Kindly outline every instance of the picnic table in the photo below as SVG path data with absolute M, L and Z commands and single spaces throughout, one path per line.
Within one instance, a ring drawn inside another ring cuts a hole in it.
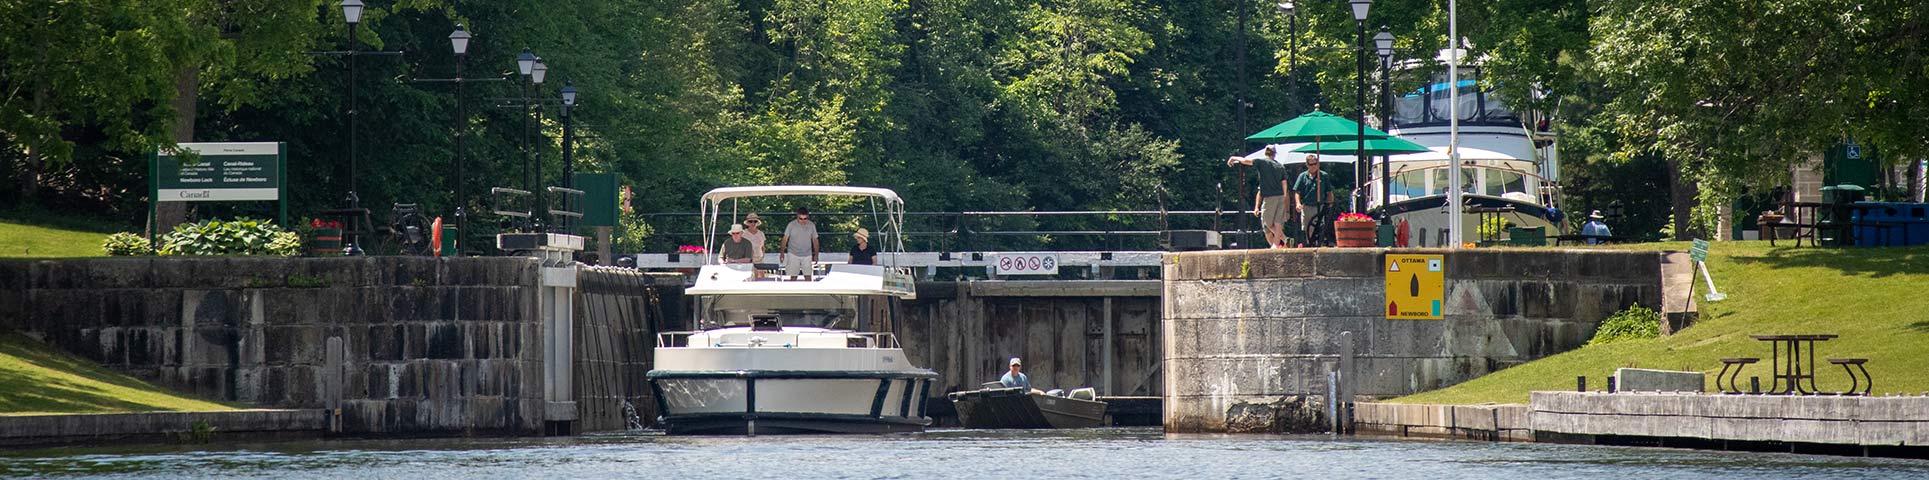
M 1815 342 L 1831 340 L 1838 337 L 1833 334 L 1797 334 L 1793 335 L 1750 335 L 1752 339 L 1771 343 L 1772 352 L 1771 365 L 1774 380 L 1766 394 L 1816 394 L 1821 393 L 1814 383 L 1815 370 L 1814 359 Z M 1806 390 L 1801 384 L 1802 379 L 1809 381 Z M 1809 352 L 1805 362 L 1801 355 L 1804 350 Z M 1787 352 L 1785 361 L 1782 352 Z
M 1794 230 L 1789 237 L 1799 247 L 1803 238 L 1807 238 L 1811 246 L 1819 246 L 1820 238 L 1832 235 L 1844 239 L 1838 244 L 1853 247 L 1856 227 L 1867 227 L 1878 230 L 1884 246 L 1888 244 L 1891 232 L 1902 224 L 1890 222 L 1862 220 L 1859 212 L 1887 208 L 1879 205 L 1848 204 L 1832 204 L 1812 202 L 1781 202 L 1782 211 L 1786 213 L 1782 220 L 1775 222 L 1761 221 L 1760 226 L 1763 235 L 1774 246 L 1779 236 L 1779 229 L 1786 228 Z M 1841 218 L 1832 218 L 1828 221 L 1821 221 L 1819 211 L 1824 208 L 1839 209 L 1835 214 Z

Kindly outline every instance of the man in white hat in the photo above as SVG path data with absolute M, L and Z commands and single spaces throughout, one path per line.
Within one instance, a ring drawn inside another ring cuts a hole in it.
M 1588 217 L 1589 220 L 1583 226 L 1581 230 L 1581 235 L 1585 238 L 1585 242 L 1589 245 L 1596 245 L 1604 243 L 1605 239 L 1612 235 L 1609 228 L 1603 221 L 1604 217 L 1599 210 L 1593 210 Z
M 1028 377 L 1021 370 L 1021 360 L 1017 357 L 1012 357 L 1008 363 L 1009 371 L 1001 377 L 1000 382 L 1005 388 L 1024 388 L 1030 391 L 1038 391 L 1032 387 Z
M 745 230 L 742 224 L 733 224 L 729 231 L 731 238 L 723 242 L 721 250 L 721 259 L 723 263 L 731 264 L 752 263 L 752 255 L 753 251 L 752 244 L 745 236 Z

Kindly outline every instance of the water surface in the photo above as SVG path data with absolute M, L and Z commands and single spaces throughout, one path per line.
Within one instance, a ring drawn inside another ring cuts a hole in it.
M 1206 479 L 1226 478 L 1547 479 L 1580 478 L 1929 478 L 1929 461 L 1762 453 L 1718 452 L 1670 449 L 1305 436 L 1241 435 L 1165 435 L 1156 429 L 1120 428 L 1071 431 L 936 431 L 920 434 L 849 436 L 673 437 L 647 433 L 590 435 L 567 438 L 340 440 L 182 446 L 74 448 L 0 452 L 0 477 L 97 478 L 386 478 L 414 480 L 497 478 L 1165 478 Z

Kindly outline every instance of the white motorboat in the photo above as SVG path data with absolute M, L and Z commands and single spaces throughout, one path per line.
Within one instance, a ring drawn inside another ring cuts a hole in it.
M 1498 220 L 1520 227 L 1540 227 L 1548 236 L 1559 233 L 1559 164 L 1555 139 L 1546 122 L 1519 111 L 1495 91 L 1478 87 L 1479 68 L 1475 68 L 1476 79 L 1461 80 L 1452 88 L 1459 88 L 1460 145 L 1463 230 L 1454 241 L 1506 240 L 1506 232 L 1490 225 Z M 1378 164 L 1371 173 L 1375 178 L 1367 192 L 1370 212 L 1390 212 L 1396 221 L 1407 221 L 1415 246 L 1446 246 L 1447 211 L 1449 180 L 1449 88 L 1445 79 L 1438 79 L 1425 87 L 1396 97 L 1387 132 L 1429 148 L 1429 152 L 1387 156 L 1392 181 L 1385 206 L 1381 204 L 1382 191 L 1388 184 L 1380 179 Z M 1490 223 L 1484 235 L 1480 228 L 1483 222 Z
M 877 188 L 809 186 L 724 187 L 706 193 L 701 204 L 707 251 L 717 251 L 719 226 L 733 223 L 739 198 L 786 196 L 854 196 L 882 208 L 874 222 L 880 265 L 814 264 L 809 275 L 786 276 L 773 264 L 722 264 L 712 255 L 696 274 L 695 283 L 685 293 L 695 299 L 698 330 L 660 333 L 654 353 L 654 369 L 647 374 L 660 411 L 658 420 L 670 434 L 861 433 L 921 431 L 930 423 L 925 404 L 938 374 L 912 365 L 892 333 L 898 301 L 916 298 L 910 271 L 890 265 L 902 248 L 903 203 L 892 190 Z
M 1392 186 L 1383 205 L 1380 157 L 1371 158 L 1365 198 L 1369 213 L 1390 212 L 1395 221 L 1407 221 L 1413 247 L 1437 247 L 1459 242 L 1506 239 L 1506 232 L 1490 227 L 1484 239 L 1479 225 L 1501 221 L 1520 227 L 1542 227 L 1547 236 L 1560 233 L 1558 205 L 1560 199 L 1559 164 L 1555 137 L 1544 118 L 1531 112 L 1521 112 L 1496 92 L 1479 87 L 1480 67 L 1472 66 L 1473 76 L 1459 81 L 1460 144 L 1463 232 L 1447 239 L 1448 209 L 1450 125 L 1450 91 L 1444 72 L 1424 87 L 1395 96 L 1386 132 L 1429 148 L 1428 152 L 1387 156 Z M 1351 151 L 1323 152 L 1322 162 L 1354 163 Z M 1302 163 L 1303 154 L 1281 154 L 1281 161 L 1290 165 Z M 1420 62 L 1409 62 L 1402 71 L 1422 71 Z M 1305 144 L 1277 145 L 1281 152 L 1289 152 Z M 1444 50 L 1438 62 L 1446 62 Z M 1259 159 L 1260 151 L 1248 156 Z

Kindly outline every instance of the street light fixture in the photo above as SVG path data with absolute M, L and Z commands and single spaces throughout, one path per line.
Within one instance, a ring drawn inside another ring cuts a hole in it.
M 1353 191 L 1354 211 L 1364 210 L 1360 188 L 1364 185 L 1363 180 L 1368 171 L 1365 159 L 1364 139 L 1365 117 L 1365 76 L 1365 23 L 1373 0 L 1349 0 L 1349 5 L 1357 27 L 1357 49 L 1355 53 L 1356 73 L 1356 94 L 1358 118 L 1358 129 L 1355 141 L 1356 145 L 1355 166 L 1355 187 Z
M 1390 89 L 1391 57 L 1394 52 L 1394 37 L 1384 25 L 1381 30 L 1374 38 L 1381 64 L 1380 108 L 1381 128 L 1387 131 L 1390 127 L 1390 116 L 1389 107 L 1391 93 Z M 1380 176 L 1382 195 L 1381 206 L 1382 210 L 1381 221 L 1383 225 L 1391 225 L 1391 215 L 1387 213 L 1390 202 L 1391 179 L 1390 174 L 1390 158 L 1382 154 Z
M 364 9 L 364 2 L 357 0 L 345 0 L 341 2 L 341 7 L 347 24 L 353 25 L 359 23 Z
M 522 53 L 517 56 L 517 62 L 520 74 L 525 75 L 530 75 L 535 64 L 538 59 L 527 47 Z
M 456 30 L 449 35 L 454 54 L 459 56 L 466 55 L 467 48 L 472 36 L 463 25 L 458 24 Z
M 543 83 L 546 75 L 547 68 L 545 63 L 539 57 L 530 72 L 531 80 L 534 84 L 539 85 Z

